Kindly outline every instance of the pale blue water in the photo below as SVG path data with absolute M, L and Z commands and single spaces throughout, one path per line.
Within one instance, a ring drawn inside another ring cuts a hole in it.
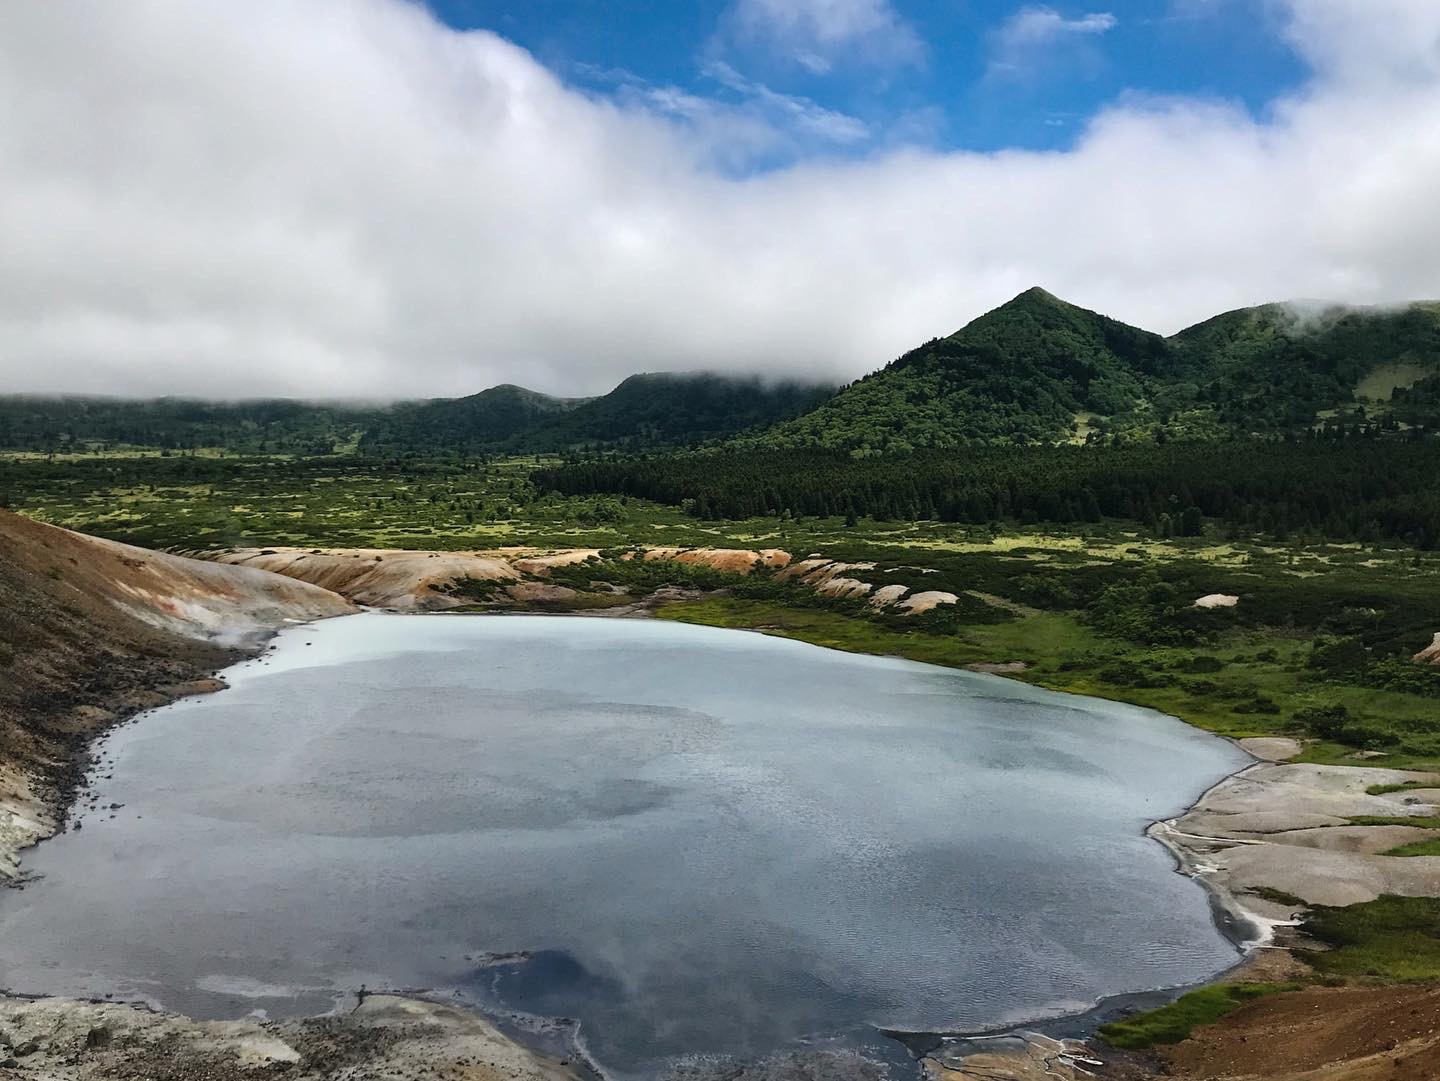
M 588 1053 L 616 1074 L 656 1074 L 687 1052 L 750 1057 L 832 1036 L 863 1041 L 874 1026 L 936 1030 L 979 1027 L 1087 1006 L 1100 995 L 1195 982 L 1233 963 L 1237 952 L 1215 929 L 1204 894 L 1142 830 L 1247 761 L 1231 746 L 1154 712 L 909 662 L 849 655 L 759 635 L 644 621 L 363 614 L 286 632 L 268 659 L 231 670 L 232 690 L 158 710 L 110 737 L 95 800 L 83 827 L 36 849 L 26 863 L 44 879 L 0 898 L 0 985 L 22 991 L 139 997 L 207 1016 L 316 1013 L 358 985 L 452 991 L 489 1006 L 578 1018 Z M 487 967 L 484 953 L 537 951 L 529 962 Z

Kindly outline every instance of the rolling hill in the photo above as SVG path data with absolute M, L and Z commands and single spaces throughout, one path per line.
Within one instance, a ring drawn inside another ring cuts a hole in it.
M 832 395 L 834 387 L 792 382 L 768 382 L 759 378 L 702 373 L 654 373 L 631 376 L 605 396 L 591 399 L 555 399 L 516 387 L 499 387 L 463 399 L 434 401 L 400 409 L 380 422 L 362 441 L 362 451 L 409 450 L 437 452 L 560 451 L 579 446 L 618 446 L 640 448 L 684 446 L 726 436 L 800 415 Z
M 510 384 L 505 384 L 459 399 L 438 399 L 396 407 L 391 413 L 377 417 L 361 439 L 361 449 L 369 454 L 389 450 L 478 453 L 513 440 L 563 414 L 586 404 L 590 399 L 553 397 Z

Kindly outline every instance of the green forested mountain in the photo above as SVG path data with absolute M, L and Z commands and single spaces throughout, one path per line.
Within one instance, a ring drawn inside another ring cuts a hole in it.
M 48 452 L 136 447 L 171 449 L 216 448 L 249 453 L 326 453 L 356 445 L 361 453 L 465 454 L 565 450 L 575 447 L 675 448 L 721 438 L 800 415 L 834 394 L 833 386 L 739 376 L 658 373 L 632 376 L 603 397 L 562 399 L 506 384 L 470 396 L 367 408 L 293 401 L 210 402 L 175 399 L 137 400 L 18 396 L 0 397 L 0 449 Z
M 1415 304 L 1396 310 L 1270 304 L 1223 314 L 1176 334 L 1171 344 L 1203 377 L 1196 389 L 1194 405 L 1212 410 L 1220 423 L 1232 429 L 1269 431 L 1306 428 L 1333 411 L 1357 411 L 1354 419 L 1385 421 L 1395 411 L 1396 393 L 1440 375 L 1440 304 Z M 1440 413 L 1410 408 L 1400 421 L 1432 425 Z
M 361 447 L 366 453 L 393 450 L 472 453 L 486 450 L 508 441 L 556 416 L 585 404 L 590 398 L 565 399 L 553 397 L 510 384 L 504 384 L 463 398 L 434 400 L 397 407 L 389 414 L 378 418 L 363 437 Z
M 262 453 L 327 453 L 354 440 L 383 414 L 381 409 L 341 404 L 319 404 L 293 400 L 264 400 L 221 402 L 174 398 L 139 400 L 108 398 L 0 395 L 0 449 L 37 451 L 41 452 L 139 447 L 177 450 L 203 447 Z
M 521 442 L 526 449 L 556 449 L 585 444 L 652 446 L 679 445 L 725 436 L 802 415 L 832 396 L 834 386 L 792 381 L 773 382 L 756 377 L 741 377 L 707 373 L 689 374 L 655 373 L 632 376 L 621 383 L 615 390 L 526 433 Z
M 553 399 L 514 387 L 500 387 L 469 398 L 425 403 L 399 411 L 364 438 L 362 450 L 394 450 L 484 452 L 507 451 L 558 451 L 580 446 L 613 446 L 639 448 L 682 446 L 726 436 L 802 414 L 832 395 L 833 387 L 704 373 L 692 374 L 655 373 L 631 376 L 605 396 L 592 399 Z
M 882 453 L 979 443 L 1055 441 L 1072 431 L 1079 413 L 1109 414 L 1129 409 L 1145 393 L 1146 381 L 1164 373 L 1174 354 L 1163 338 L 1065 303 L 1038 288 L 1030 290 L 947 338 L 933 340 L 855 383 L 815 411 L 753 440 L 769 446 L 809 446 Z
M 852 385 L 810 414 L 740 442 L 757 447 L 815 447 L 867 455 L 956 446 L 1103 440 L 1216 439 L 1239 435 L 1301 432 L 1319 426 L 1362 428 L 1436 425 L 1440 420 L 1440 305 L 1418 304 L 1395 311 L 1272 305 L 1226 313 L 1165 339 L 1031 289 L 947 338 L 933 340 Z

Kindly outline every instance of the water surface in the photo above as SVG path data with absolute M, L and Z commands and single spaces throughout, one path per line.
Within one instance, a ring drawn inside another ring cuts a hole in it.
M 578 1018 L 588 1053 L 615 1074 L 657 1074 L 687 1052 L 747 1058 L 835 1037 L 865 1041 L 875 1026 L 934 1030 L 986 1026 L 1084 1006 L 1109 993 L 1177 985 L 1212 975 L 1237 957 L 1212 924 L 1205 896 L 1142 831 L 1246 761 L 1232 746 L 1149 711 L 900 660 L 855 656 L 759 635 L 653 622 L 541 617 L 449 617 L 366 614 L 287 631 L 266 659 L 231 670 L 232 690 L 158 710 L 112 736 L 85 827 L 38 848 L 26 863 L 44 879 L 0 900 L 0 985 L 31 992 L 141 997 L 207 1017 L 317 1013 L 357 986 L 444 990 L 488 1006 Z

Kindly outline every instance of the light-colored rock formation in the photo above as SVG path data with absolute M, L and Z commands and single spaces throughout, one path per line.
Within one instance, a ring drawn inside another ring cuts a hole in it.
M 648 561 L 664 561 L 711 568 L 717 570 L 740 574 L 749 574 L 758 568 L 778 570 L 788 566 L 792 558 L 790 553 L 780 549 L 731 549 L 658 547 L 646 550 L 642 557 Z
M 1349 820 L 1358 817 L 1398 818 L 1436 815 L 1440 808 L 1414 798 L 1415 790 L 1370 795 L 1367 788 L 1435 779 L 1433 774 L 1368 767 L 1265 763 L 1248 768 L 1216 785 L 1183 817 L 1154 825 L 1150 834 L 1174 850 L 1185 868 L 1240 908 L 1271 918 L 1284 918 L 1273 904 L 1246 894 L 1265 888 L 1292 894 L 1311 904 L 1344 905 L 1372 900 L 1384 893 L 1440 897 L 1440 857 L 1400 857 L 1381 854 L 1401 845 L 1440 836 L 1440 831 L 1404 825 L 1353 826 Z
M 893 605 L 906 595 L 909 587 L 893 584 L 891 585 L 883 586 L 875 590 L 870 599 L 870 605 L 877 607 L 885 607 Z
M 1204 595 L 1193 602 L 1193 607 L 1204 609 L 1229 608 L 1237 606 L 1239 602 L 1239 596 L 1220 594 Z
M 541 555 L 529 556 L 511 560 L 511 564 L 515 570 L 522 574 L 545 578 L 553 567 L 571 566 L 600 558 L 600 551 L 596 549 L 576 549 Z
M 872 587 L 870 583 L 844 577 L 833 577 L 821 582 L 815 586 L 815 592 L 821 595 L 844 598 L 860 598 L 869 595 Z
M 941 591 L 926 591 L 913 594 L 901 601 L 898 606 L 912 614 L 919 614 L 930 611 L 942 605 L 955 605 L 958 601 L 957 594 Z
M 442 610 L 473 603 L 473 598 L 451 595 L 448 590 L 462 581 L 513 582 L 523 577 L 508 558 L 494 552 L 448 552 L 369 549 L 324 549 L 277 548 L 273 549 L 245 549 L 211 554 L 217 562 L 267 570 L 332 590 L 358 604 L 401 611 Z
M 351 613 L 355 608 L 336 593 L 257 568 L 221 565 L 214 562 L 154 551 L 35 523 L 28 523 L 55 563 L 53 574 L 61 594 L 72 591 L 103 598 L 129 616 L 157 629 L 191 638 L 233 645 L 248 644 L 286 624 Z

